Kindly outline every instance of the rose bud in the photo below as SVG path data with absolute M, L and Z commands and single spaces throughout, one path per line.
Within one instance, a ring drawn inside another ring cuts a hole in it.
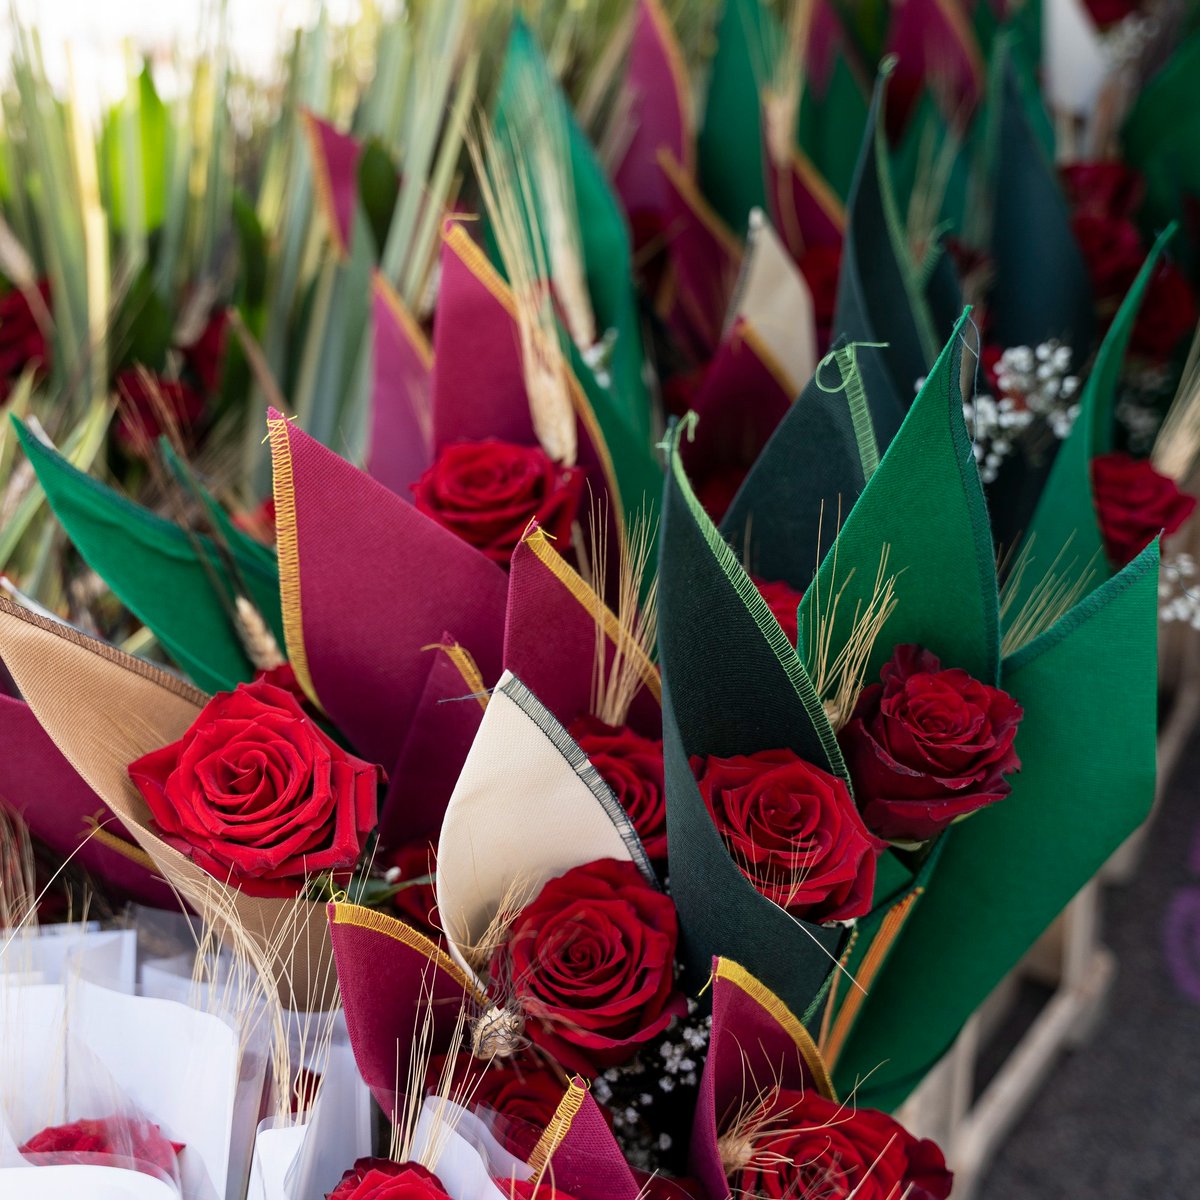
M 177 1177 L 179 1168 L 177 1158 L 185 1146 L 167 1139 L 156 1124 L 116 1116 L 96 1119 L 82 1119 L 66 1124 L 46 1128 L 35 1134 L 20 1146 L 20 1154 L 30 1156 L 55 1156 L 45 1160 L 46 1165 L 75 1163 L 86 1164 L 94 1161 L 95 1155 L 133 1162 L 136 1171 L 148 1166 L 171 1177 Z
M 843 781 L 806 762 L 788 748 L 727 757 L 692 757 L 691 766 L 706 805 L 730 853 L 747 879 L 762 895 L 794 915 L 816 922 L 847 920 L 865 915 L 871 906 L 877 856 L 883 845 L 868 832 Z
M 415 507 L 505 568 L 530 522 L 535 520 L 554 538 L 561 553 L 567 550 L 585 479 L 583 470 L 556 465 L 539 447 L 525 447 L 490 438 L 477 442 L 463 442 L 448 446 L 413 486 Z
M 1090 464 L 1096 512 L 1108 557 L 1115 566 L 1123 566 L 1134 558 L 1160 533 L 1169 534 L 1177 531 L 1195 508 L 1196 500 L 1178 489 L 1174 481 L 1156 471 L 1148 460 L 1133 458 L 1125 453 L 1116 452 L 1094 458 Z
M 145 457 L 164 433 L 176 433 L 187 440 L 204 413 L 204 400 L 200 393 L 188 383 L 149 373 L 137 368 L 121 371 L 115 382 L 120 402 L 116 431 L 117 442 L 128 455 L 138 457 Z
M 145 799 L 159 835 L 214 877 L 252 895 L 294 896 L 310 873 L 351 870 L 377 820 L 377 797 L 382 770 L 345 752 L 306 715 L 293 695 L 262 680 L 213 696 L 181 739 L 130 764 L 129 775 Z
M 847 1200 L 943 1200 L 950 1195 L 953 1179 L 935 1142 L 914 1137 L 890 1116 L 876 1110 L 860 1109 L 823 1098 L 814 1088 L 802 1092 L 774 1088 L 760 1102 L 736 1117 L 717 1142 L 733 1195 L 768 1198 L 819 1196 Z
M 1005 691 L 983 684 L 960 669 L 943 670 L 937 657 L 917 645 L 901 645 L 881 671 L 882 682 L 863 689 L 850 720 L 839 735 L 864 820 L 871 832 L 890 841 L 921 842 L 932 838 L 956 820 L 1007 796 L 1012 789 L 1005 777 L 1021 768 L 1013 743 L 1024 710 Z
M 574 722 L 569 732 L 615 795 L 632 822 L 649 858 L 658 866 L 667 863 L 667 841 L 662 740 L 644 737 L 627 727 L 615 728 L 591 716 Z
M 798 624 L 798 609 L 804 594 L 782 581 L 769 581 L 753 576 L 752 581 L 763 598 L 793 647 L 797 646 L 799 633 Z
M 437 1177 L 418 1163 L 400 1163 L 384 1158 L 364 1158 L 358 1160 L 343 1176 L 332 1192 L 327 1193 L 326 1200 L 451 1200 Z
M 579 866 L 546 883 L 537 897 L 522 910 L 511 926 L 506 941 L 491 958 L 492 979 L 511 981 L 515 1001 L 526 1019 L 525 1034 L 566 1069 L 589 1075 L 627 1061 L 687 1009 L 684 997 L 674 988 L 674 968 L 678 931 L 673 901 L 646 882 L 632 862 L 606 859 Z

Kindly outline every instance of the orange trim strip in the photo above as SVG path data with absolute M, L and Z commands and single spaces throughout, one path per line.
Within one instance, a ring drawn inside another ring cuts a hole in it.
M 156 875 L 161 875 L 160 870 L 152 857 L 142 848 L 103 828 L 96 817 L 84 817 L 84 825 L 89 831 L 88 837 Z
M 643 7 L 656 32 L 660 48 L 667 62 L 676 95 L 677 110 L 680 117 L 685 162 L 681 165 L 689 176 L 694 176 L 696 167 L 695 160 L 695 135 L 692 117 L 690 81 L 682 53 L 669 19 L 658 0 L 643 0 Z
M 742 254 L 742 243 L 702 196 L 692 176 L 687 174 L 668 148 L 662 146 L 657 153 L 657 162 L 672 185 L 692 210 L 696 218 L 722 246 L 725 251 L 736 261 L 740 262 Z
M 309 109 L 300 109 L 301 125 L 310 148 L 314 175 L 314 183 L 319 203 L 325 215 L 329 228 L 331 239 L 340 259 L 344 261 L 349 258 L 349 248 L 343 240 L 333 197 L 333 187 L 328 164 L 317 128 L 318 118 Z
M 443 950 L 427 937 L 397 919 L 380 912 L 347 902 L 334 902 L 331 924 L 358 927 L 387 937 L 425 955 L 432 964 L 447 974 L 476 1002 L 487 1004 L 488 1000 L 475 981 Z
M 373 276 L 374 287 L 385 303 L 427 372 L 433 368 L 433 349 L 420 327 L 398 294 L 380 272 L 374 271 Z
M 313 703 L 324 712 L 312 680 L 303 638 L 303 627 L 298 537 L 292 457 L 290 449 L 288 422 L 285 418 L 268 419 L 268 435 L 270 440 L 273 472 L 273 490 L 276 512 L 276 540 L 279 569 L 281 609 L 288 659 L 303 690 Z
M 661 679 L 657 668 L 622 626 L 613 612 L 552 545 L 544 530 L 536 526 L 523 540 L 551 573 L 593 618 L 600 612 L 604 631 L 610 642 L 637 664 L 643 685 L 661 706 Z
M 719 958 L 717 964 L 715 975 L 739 988 L 771 1016 L 792 1039 L 811 1073 L 820 1093 L 827 1099 L 836 1100 L 830 1073 L 820 1051 L 808 1031 L 782 1000 L 740 965 L 726 958 Z
M 533 1181 L 535 1186 L 540 1182 L 554 1152 L 566 1137 L 574 1120 L 581 1108 L 587 1092 L 586 1087 L 576 1080 L 572 1079 L 551 1120 L 543 1132 L 528 1159 L 528 1165 L 534 1170 Z
M 471 691 L 472 695 L 478 698 L 481 707 L 486 710 L 489 697 L 485 682 L 471 654 L 459 643 L 433 643 L 422 647 L 422 651 L 441 650 L 456 668 Z
M 873 982 L 882 966 L 888 952 L 900 933 L 915 903 L 925 889 L 918 887 L 892 906 L 866 953 L 860 966 L 857 977 L 859 987 L 849 994 L 838 1014 L 828 1039 L 823 1039 L 821 1048 L 831 1067 L 835 1066 Z

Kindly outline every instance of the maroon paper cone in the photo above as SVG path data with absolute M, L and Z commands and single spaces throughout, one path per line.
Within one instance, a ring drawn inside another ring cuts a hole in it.
M 338 252 L 343 258 L 348 256 L 357 204 L 358 186 L 358 167 L 363 148 L 355 138 L 339 132 L 330 124 L 307 110 L 301 110 L 301 123 L 310 146 L 316 195 L 329 223 L 331 235 Z

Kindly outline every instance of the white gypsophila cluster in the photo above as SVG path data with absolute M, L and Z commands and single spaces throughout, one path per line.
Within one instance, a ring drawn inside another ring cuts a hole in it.
M 1173 390 L 1171 374 L 1165 365 L 1131 359 L 1126 365 L 1121 381 L 1115 412 L 1116 419 L 1125 430 L 1127 446 L 1133 455 L 1144 456 L 1150 453 L 1162 422 L 1162 413 Z
M 592 1083 L 593 1098 L 610 1109 L 614 1134 L 632 1166 L 642 1170 L 653 1171 L 659 1156 L 671 1150 L 674 1143 L 670 1134 L 653 1130 L 661 1122 L 656 1119 L 655 1109 L 680 1089 L 697 1090 L 711 1031 L 711 1016 L 698 1017 L 699 1004 L 695 999 L 688 999 L 688 1015 L 659 1040 L 628 1063 L 606 1070 Z
M 972 431 L 975 456 L 984 483 L 994 482 L 1004 461 L 1018 448 L 1032 453 L 1040 439 L 1048 435 L 1061 442 L 1068 435 L 1078 414 L 1079 406 L 1075 398 L 1079 385 L 1078 377 L 1070 373 L 1071 348 L 1055 340 L 1050 340 L 1035 347 L 1021 346 L 1005 349 L 996 367 L 997 395 L 981 393 L 964 402 L 964 414 Z
M 1165 558 L 1161 561 L 1159 583 L 1159 617 L 1162 622 L 1183 622 L 1200 631 L 1200 591 L 1197 587 L 1197 564 L 1192 555 L 1180 551 Z

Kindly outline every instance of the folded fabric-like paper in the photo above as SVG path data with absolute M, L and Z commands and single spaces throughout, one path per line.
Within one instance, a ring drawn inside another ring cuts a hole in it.
M 316 195 L 326 215 L 332 240 L 339 254 L 343 259 L 349 256 L 358 201 L 358 167 L 363 151 L 362 144 L 352 136 L 342 133 L 327 121 L 306 110 L 300 112 L 301 126 L 307 138 L 311 154 Z

